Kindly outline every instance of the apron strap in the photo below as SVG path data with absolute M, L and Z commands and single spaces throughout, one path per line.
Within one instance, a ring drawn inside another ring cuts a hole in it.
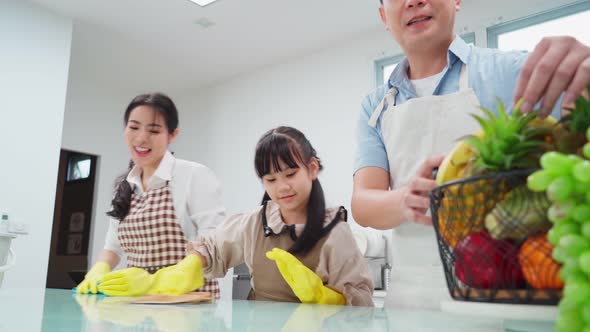
M 368 125 L 375 128 L 378 120 L 386 105 L 388 108 L 395 105 L 396 97 L 398 93 L 398 89 L 392 86 L 385 95 L 379 104 L 375 109 L 372 114 L 369 120 Z M 468 83 L 468 70 L 466 64 L 463 64 L 460 72 L 459 85 L 459 91 L 465 90 L 469 88 Z
M 465 90 L 469 88 L 468 83 L 468 70 L 466 64 L 463 64 L 460 72 L 459 85 L 459 91 Z
M 369 120 L 368 125 L 375 128 L 378 120 L 386 104 L 389 108 L 390 107 L 395 105 L 395 100 L 398 93 L 398 89 L 394 87 L 390 88 L 382 100 L 373 112 Z
M 268 224 L 266 216 L 266 212 L 268 200 L 263 203 L 263 207 L 261 211 L 262 215 L 262 223 L 265 237 L 274 236 L 278 236 L 284 233 L 288 233 L 291 238 L 294 242 L 297 241 L 298 237 L 296 234 L 295 229 L 295 225 L 284 225 L 280 232 L 276 234 Z

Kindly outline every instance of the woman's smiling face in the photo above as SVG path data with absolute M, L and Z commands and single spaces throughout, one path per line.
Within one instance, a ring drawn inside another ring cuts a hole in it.
M 131 154 L 131 157 L 135 164 L 142 168 L 157 168 L 168 148 L 168 145 L 173 141 L 177 134 L 177 129 L 174 133 L 169 133 L 164 117 L 150 106 L 141 105 L 135 108 L 130 112 L 125 131 L 125 139 Z

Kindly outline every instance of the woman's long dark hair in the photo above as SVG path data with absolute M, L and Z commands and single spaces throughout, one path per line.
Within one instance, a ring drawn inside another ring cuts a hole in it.
M 148 94 L 142 94 L 135 97 L 127 107 L 124 116 L 124 125 L 126 126 L 128 122 L 130 114 L 136 107 L 143 106 L 149 106 L 164 117 L 167 128 L 169 134 L 171 134 L 178 128 L 179 119 L 177 109 L 171 98 L 164 94 L 160 93 L 152 93 Z M 112 217 L 121 221 L 128 215 L 131 203 L 132 189 L 129 183 L 126 179 L 134 164 L 131 160 L 127 172 L 117 178 L 115 185 L 115 194 L 111 203 L 112 207 L 111 211 L 107 212 L 107 215 Z
M 256 147 L 255 160 L 255 166 L 257 174 L 260 178 L 272 172 L 281 172 L 280 161 L 284 162 L 289 168 L 299 168 L 299 165 L 309 165 L 313 157 L 317 160 L 320 170 L 324 169 L 315 150 L 307 138 L 298 130 L 294 128 L 281 126 L 271 130 L 264 134 L 259 141 Z M 307 208 L 307 220 L 303 231 L 289 250 L 293 254 L 309 252 L 323 236 L 328 233 L 323 228 L 326 214 L 325 200 L 322 188 L 317 177 L 312 183 L 312 187 Z M 270 199 L 269 195 L 265 191 L 262 201 L 263 204 Z

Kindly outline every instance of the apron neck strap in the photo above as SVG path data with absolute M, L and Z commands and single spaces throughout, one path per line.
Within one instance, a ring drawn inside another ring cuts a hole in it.
M 459 84 L 459 91 L 465 90 L 469 88 L 468 83 L 468 72 L 467 65 L 464 63 L 462 66 L 460 73 Z
M 266 214 L 267 205 L 268 201 L 263 202 L 263 207 L 261 211 L 262 215 L 262 223 L 265 237 L 274 236 L 278 236 L 282 234 L 283 233 L 288 232 L 289 235 L 294 242 L 297 241 L 298 238 L 295 231 L 295 225 L 284 225 L 282 229 L 279 233 L 275 233 L 272 229 L 268 224 Z
M 398 93 L 398 88 L 393 87 L 388 90 L 384 97 L 374 111 L 370 118 L 368 123 L 371 127 L 375 128 L 378 120 L 380 116 L 386 105 L 390 107 L 396 104 L 396 97 Z
M 375 109 L 372 114 L 369 120 L 368 125 L 375 128 L 378 120 L 381 114 L 385 108 L 385 106 L 390 107 L 395 105 L 396 97 L 398 93 L 398 88 L 393 87 L 388 90 L 384 97 L 379 104 Z M 469 88 L 468 81 L 468 71 L 467 66 L 464 62 L 460 71 L 459 84 L 459 91 L 466 90 Z

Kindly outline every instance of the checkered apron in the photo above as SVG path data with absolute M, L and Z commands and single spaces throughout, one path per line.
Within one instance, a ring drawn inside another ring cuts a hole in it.
M 118 226 L 118 237 L 121 245 L 127 256 L 127 266 L 141 268 L 153 273 L 160 269 L 180 262 L 186 255 L 186 246 L 187 240 L 182 229 L 178 223 L 176 217 L 171 193 L 168 184 L 160 189 L 150 190 L 141 194 L 133 193 L 129 214 Z M 217 280 L 205 280 L 205 285 L 197 291 L 209 292 L 218 299 L 220 294 Z

